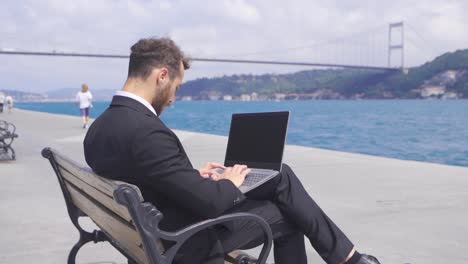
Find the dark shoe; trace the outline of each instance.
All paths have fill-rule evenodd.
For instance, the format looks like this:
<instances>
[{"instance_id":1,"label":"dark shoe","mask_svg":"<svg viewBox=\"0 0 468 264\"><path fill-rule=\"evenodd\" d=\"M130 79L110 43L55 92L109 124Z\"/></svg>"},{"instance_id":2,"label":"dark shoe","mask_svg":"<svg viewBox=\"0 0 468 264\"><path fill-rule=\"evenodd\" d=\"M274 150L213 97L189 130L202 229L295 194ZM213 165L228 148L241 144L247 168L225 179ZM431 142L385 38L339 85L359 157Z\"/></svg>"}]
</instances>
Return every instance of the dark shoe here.
<instances>
[{"instance_id":1,"label":"dark shoe","mask_svg":"<svg viewBox=\"0 0 468 264\"><path fill-rule=\"evenodd\" d=\"M362 254L360 260L355 264L380 264L376 257L370 255Z\"/></svg>"}]
</instances>

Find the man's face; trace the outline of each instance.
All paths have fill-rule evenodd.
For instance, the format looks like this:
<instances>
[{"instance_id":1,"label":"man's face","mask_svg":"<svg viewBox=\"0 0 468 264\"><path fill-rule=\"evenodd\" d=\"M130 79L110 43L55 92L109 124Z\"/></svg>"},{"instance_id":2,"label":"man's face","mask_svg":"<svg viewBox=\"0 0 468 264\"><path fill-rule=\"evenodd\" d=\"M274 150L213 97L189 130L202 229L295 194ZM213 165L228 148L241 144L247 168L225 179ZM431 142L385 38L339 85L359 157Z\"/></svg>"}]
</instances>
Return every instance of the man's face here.
<instances>
[{"instance_id":1,"label":"man's face","mask_svg":"<svg viewBox=\"0 0 468 264\"><path fill-rule=\"evenodd\" d=\"M184 68L181 62L179 70L179 75L172 80L168 79L168 81L159 88L156 92L156 97L152 104L153 108L154 108L158 115L161 115L165 108L170 105L175 101L176 93L180 86L182 82L184 75Z\"/></svg>"}]
</instances>

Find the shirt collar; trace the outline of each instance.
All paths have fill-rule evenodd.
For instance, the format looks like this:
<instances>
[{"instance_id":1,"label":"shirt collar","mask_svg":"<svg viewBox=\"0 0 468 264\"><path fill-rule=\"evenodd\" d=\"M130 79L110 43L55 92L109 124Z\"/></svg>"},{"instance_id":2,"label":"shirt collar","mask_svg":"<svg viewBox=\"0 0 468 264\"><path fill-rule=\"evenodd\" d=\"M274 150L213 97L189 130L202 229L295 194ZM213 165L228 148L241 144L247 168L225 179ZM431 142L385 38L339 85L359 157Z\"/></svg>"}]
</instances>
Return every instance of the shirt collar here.
<instances>
[{"instance_id":1,"label":"shirt collar","mask_svg":"<svg viewBox=\"0 0 468 264\"><path fill-rule=\"evenodd\" d=\"M135 100L139 102L149 109L149 110L157 116L158 116L155 110L154 109L146 100L139 96L129 92L119 90L119 91L116 92L116 95L121 96L127 97Z\"/></svg>"}]
</instances>

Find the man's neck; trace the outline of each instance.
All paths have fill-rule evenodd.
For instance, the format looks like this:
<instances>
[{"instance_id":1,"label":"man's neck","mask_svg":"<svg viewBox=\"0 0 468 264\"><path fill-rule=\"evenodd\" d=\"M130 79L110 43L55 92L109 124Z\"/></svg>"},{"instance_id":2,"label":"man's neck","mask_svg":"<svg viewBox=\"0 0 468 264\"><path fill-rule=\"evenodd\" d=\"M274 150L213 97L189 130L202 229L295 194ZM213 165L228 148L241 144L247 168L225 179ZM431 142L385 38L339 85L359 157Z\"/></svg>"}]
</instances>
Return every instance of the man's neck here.
<instances>
[{"instance_id":1,"label":"man's neck","mask_svg":"<svg viewBox=\"0 0 468 264\"><path fill-rule=\"evenodd\" d=\"M136 95L142 98L146 101L151 105L151 103L154 99L154 94L145 82L140 81L136 79L128 79L125 83L122 89L122 91L128 92Z\"/></svg>"}]
</instances>

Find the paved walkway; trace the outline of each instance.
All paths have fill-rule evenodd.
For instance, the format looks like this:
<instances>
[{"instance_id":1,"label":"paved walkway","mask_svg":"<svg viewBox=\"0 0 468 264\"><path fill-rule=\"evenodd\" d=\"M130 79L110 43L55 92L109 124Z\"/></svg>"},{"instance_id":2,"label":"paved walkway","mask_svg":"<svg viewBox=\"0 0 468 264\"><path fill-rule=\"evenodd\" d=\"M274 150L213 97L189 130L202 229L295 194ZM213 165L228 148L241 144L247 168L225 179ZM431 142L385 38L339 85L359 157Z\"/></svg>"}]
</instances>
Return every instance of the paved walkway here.
<instances>
[{"instance_id":1,"label":"paved walkway","mask_svg":"<svg viewBox=\"0 0 468 264\"><path fill-rule=\"evenodd\" d=\"M468 264L468 168L392 159L287 145L284 161L293 167L310 193L335 222L343 229L362 252L368 252L378 256L382 263L411 263L416 264L437 263ZM56 179L48 162L39 155L44 146L51 146L84 164L82 141L85 134L79 117L48 114L14 109L12 114L0 113L0 119L15 122L19 136L14 143L18 159L13 162L0 162L0 263L65 263L69 250L79 237L68 217L63 198ZM194 165L198 167L208 160L222 162L227 141L225 137L181 131L176 131L184 145ZM106 243L86 245L78 254L78 263L125 263L124 258ZM308 245L309 263L323 263L313 249ZM85 226L93 227L91 223L84 221Z\"/></svg>"}]
</instances>

